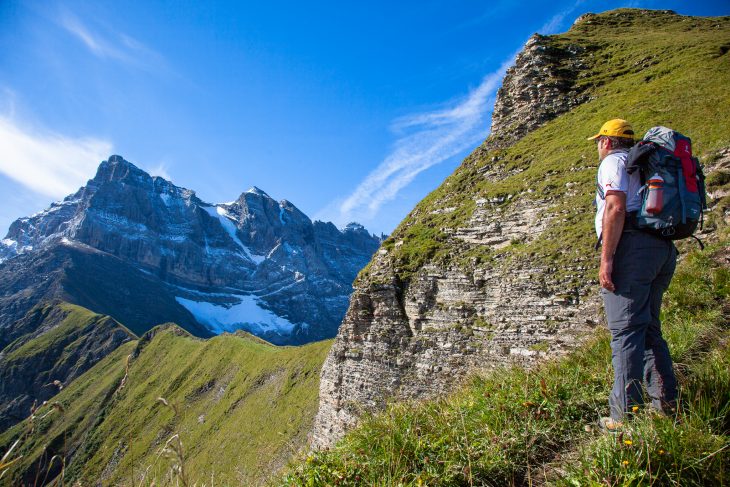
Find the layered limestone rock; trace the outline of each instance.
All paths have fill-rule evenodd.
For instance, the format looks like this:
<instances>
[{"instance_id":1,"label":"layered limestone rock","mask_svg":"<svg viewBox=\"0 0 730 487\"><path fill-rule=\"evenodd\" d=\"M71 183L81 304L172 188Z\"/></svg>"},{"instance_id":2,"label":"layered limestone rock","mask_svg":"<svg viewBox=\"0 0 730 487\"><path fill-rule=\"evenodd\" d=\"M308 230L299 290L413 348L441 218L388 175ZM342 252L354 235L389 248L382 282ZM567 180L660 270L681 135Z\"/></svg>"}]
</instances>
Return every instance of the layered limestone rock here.
<instances>
[{"instance_id":1,"label":"layered limestone rock","mask_svg":"<svg viewBox=\"0 0 730 487\"><path fill-rule=\"evenodd\" d=\"M565 287L564 282L550 279L557 269L547 266L503 265L475 265L469 273L458 267L446 268L426 264L406 285L396 280L386 249L381 249L372 262L368 280L357 285L342 325L322 370L319 409L312 435L312 445L316 448L328 447L354 425L363 412L379 410L390 399L427 398L452 389L473 370L489 368L510 363L528 365L539 359L563 353L576 345L587 331L597 324L598 300L589 287ZM479 245L499 247L512 238L535 238L535 229L545 229L552 216L542 215L535 208L514 213L505 219L509 226L496 222L502 215L493 211L476 211L469 227L459 229L454 236ZM566 271L582 275L586 269L579 264Z\"/></svg>"},{"instance_id":2,"label":"layered limestone rock","mask_svg":"<svg viewBox=\"0 0 730 487\"><path fill-rule=\"evenodd\" d=\"M499 90L493 111L490 136L484 148L491 149L506 147L546 122L588 100L585 88L577 83L580 74L587 66L582 58L585 54L586 48L575 44L560 46L550 41L549 37L536 34L529 39L524 48L517 57L513 66L509 68Z\"/></svg>"}]
</instances>

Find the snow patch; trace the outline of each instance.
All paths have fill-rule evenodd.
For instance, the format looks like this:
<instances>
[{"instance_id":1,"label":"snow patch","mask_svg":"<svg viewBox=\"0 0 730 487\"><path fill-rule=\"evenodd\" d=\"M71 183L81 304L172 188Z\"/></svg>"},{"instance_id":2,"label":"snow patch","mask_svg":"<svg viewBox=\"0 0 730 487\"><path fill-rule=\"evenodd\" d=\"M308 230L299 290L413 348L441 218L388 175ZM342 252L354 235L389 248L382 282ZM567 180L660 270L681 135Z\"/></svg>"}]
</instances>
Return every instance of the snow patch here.
<instances>
[{"instance_id":1,"label":"snow patch","mask_svg":"<svg viewBox=\"0 0 730 487\"><path fill-rule=\"evenodd\" d=\"M224 305L203 301L197 301L176 297L176 301L192 313L196 320L208 327L213 333L233 332L239 329L251 330L253 333L274 332L281 334L290 334L296 325L262 307L255 296L247 295L228 295L232 298L238 300L238 304Z\"/></svg>"},{"instance_id":2,"label":"snow patch","mask_svg":"<svg viewBox=\"0 0 730 487\"><path fill-rule=\"evenodd\" d=\"M303 277L302 279L298 279L277 289L273 291L271 291L265 294L261 294L260 297L269 297L278 294L291 288L295 286L304 280Z\"/></svg>"},{"instance_id":3,"label":"snow patch","mask_svg":"<svg viewBox=\"0 0 730 487\"><path fill-rule=\"evenodd\" d=\"M286 223L284 220L284 212L286 211L283 205L280 205L279 218L282 225L285 225Z\"/></svg>"},{"instance_id":4,"label":"snow patch","mask_svg":"<svg viewBox=\"0 0 730 487\"><path fill-rule=\"evenodd\" d=\"M169 207L171 203L171 197L169 194L165 193L160 193L159 196L165 205Z\"/></svg>"},{"instance_id":5,"label":"snow patch","mask_svg":"<svg viewBox=\"0 0 730 487\"><path fill-rule=\"evenodd\" d=\"M271 258L271 257L274 253L281 245L280 243L277 243L269 252L266 257L267 258Z\"/></svg>"},{"instance_id":6,"label":"snow patch","mask_svg":"<svg viewBox=\"0 0 730 487\"><path fill-rule=\"evenodd\" d=\"M104 252L94 247L81 242L76 240L70 239L64 236L59 239L60 244L63 245L82 249L98 254L104 254Z\"/></svg>"},{"instance_id":7,"label":"snow patch","mask_svg":"<svg viewBox=\"0 0 730 487\"><path fill-rule=\"evenodd\" d=\"M260 196L264 196L268 197L268 194L259 188L255 186L254 186L245 192L255 194Z\"/></svg>"},{"instance_id":8,"label":"snow patch","mask_svg":"<svg viewBox=\"0 0 730 487\"><path fill-rule=\"evenodd\" d=\"M257 255L252 253L249 248L244 245L237 235L237 228L234 223L235 218L226 211L226 209L220 206L215 206L213 207L203 207L204 210L213 217L218 219L224 229L235 243L239 246L248 258L257 265L258 265L267 258L265 256Z\"/></svg>"},{"instance_id":9,"label":"snow patch","mask_svg":"<svg viewBox=\"0 0 730 487\"><path fill-rule=\"evenodd\" d=\"M0 244L7 249L0 249L0 263L1 263L7 260L18 253L18 245L17 241L10 239L0 239Z\"/></svg>"}]
</instances>

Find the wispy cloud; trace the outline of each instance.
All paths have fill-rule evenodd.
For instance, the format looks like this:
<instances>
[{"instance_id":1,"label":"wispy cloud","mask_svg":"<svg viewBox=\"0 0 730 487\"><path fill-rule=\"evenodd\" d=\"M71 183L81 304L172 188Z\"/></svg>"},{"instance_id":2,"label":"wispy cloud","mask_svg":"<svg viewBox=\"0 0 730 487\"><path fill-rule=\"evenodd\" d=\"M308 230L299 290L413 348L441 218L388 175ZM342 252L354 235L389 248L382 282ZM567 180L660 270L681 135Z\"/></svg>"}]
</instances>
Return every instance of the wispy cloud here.
<instances>
[{"instance_id":1,"label":"wispy cloud","mask_svg":"<svg viewBox=\"0 0 730 487\"><path fill-rule=\"evenodd\" d=\"M584 0L577 0L573 5L551 17L547 22L542 25L538 31L540 34L547 35L557 33L561 28L565 20L569 15L573 14L578 7L586 1Z\"/></svg>"},{"instance_id":2,"label":"wispy cloud","mask_svg":"<svg viewBox=\"0 0 730 487\"><path fill-rule=\"evenodd\" d=\"M132 37L115 29L103 35L100 30L108 31L105 29L94 29L87 23L82 22L80 18L66 10L60 14L58 24L75 37L93 54L101 59L111 59L132 66L145 69L157 69L165 63L163 57L158 53Z\"/></svg>"},{"instance_id":3,"label":"wispy cloud","mask_svg":"<svg viewBox=\"0 0 730 487\"><path fill-rule=\"evenodd\" d=\"M169 163L164 160L153 166L148 169L148 173L152 176L159 176L169 181L173 180L170 174Z\"/></svg>"},{"instance_id":4,"label":"wispy cloud","mask_svg":"<svg viewBox=\"0 0 730 487\"><path fill-rule=\"evenodd\" d=\"M497 91L508 67L513 64L518 53L516 52L495 71L484 77L478 87L469 92L467 96L447 104L446 108L412 115L395 120L392 127L399 136L390 153L357 187L351 194L344 198L331 203L318 214L325 219L330 219L340 224L353 220L372 221L384 204L394 199L400 191L413 181L418 174L467 150L485 138ZM577 0L571 6L549 18L539 29L540 34L553 34L563 27L565 21L586 0ZM493 12L487 11L484 16L491 16Z\"/></svg>"},{"instance_id":5,"label":"wispy cloud","mask_svg":"<svg viewBox=\"0 0 730 487\"><path fill-rule=\"evenodd\" d=\"M58 199L75 191L93 175L98 164L112 152L112 143L104 139L92 137L75 138L52 132L35 130L24 127L10 117L0 115L0 172L24 186L38 193Z\"/></svg>"},{"instance_id":6,"label":"wispy cloud","mask_svg":"<svg viewBox=\"0 0 730 487\"><path fill-rule=\"evenodd\" d=\"M497 90L506 70L515 61L513 56L494 72L484 77L479 85L462 98L451 102L444 108L424 113L418 113L395 120L392 127L399 136L390 154L361 183L350 195L336 205L334 213L327 216L340 224L353 220L366 221L374 217L383 204L391 200L420 173L461 153L484 139L488 124L488 116L493 106Z\"/></svg>"}]
</instances>

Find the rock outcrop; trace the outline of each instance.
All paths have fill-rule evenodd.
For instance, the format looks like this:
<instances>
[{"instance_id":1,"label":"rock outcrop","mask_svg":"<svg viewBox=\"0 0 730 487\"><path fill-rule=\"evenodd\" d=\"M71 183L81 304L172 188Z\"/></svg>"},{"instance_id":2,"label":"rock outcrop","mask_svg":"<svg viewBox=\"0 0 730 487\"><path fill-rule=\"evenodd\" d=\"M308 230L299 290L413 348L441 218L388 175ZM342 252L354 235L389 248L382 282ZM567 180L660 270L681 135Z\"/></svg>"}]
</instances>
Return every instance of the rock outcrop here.
<instances>
[{"instance_id":1,"label":"rock outcrop","mask_svg":"<svg viewBox=\"0 0 730 487\"><path fill-rule=\"evenodd\" d=\"M424 266L407 284L394 277L393 266L383 250L371 261L368 279L357 284L336 340L323 366L320 389L320 407L313 432L312 443L316 448L328 447L354 425L363 413L381 409L388 400L431 397L454 388L475 369L485 369L506 364L530 364L539 359L568 351L579 342L583 333L597 324L597 296L592 296L587 282L583 287L566 287L565 283L550 278L556 269L543 265L475 265L469 273L458 267L445 268L431 264ZM469 226L458 231L453 238L468 239L475 245L499 247L513 238L535 238L531 230L545 228L547 218L539 218L539 212L524 212L510 216L511 230L495 227L495 211L476 212ZM580 273L586 269L576 264L573 271Z\"/></svg>"},{"instance_id":2,"label":"rock outcrop","mask_svg":"<svg viewBox=\"0 0 730 487\"><path fill-rule=\"evenodd\" d=\"M378 410L390 399L424 398L452 389L475 368L488 368L507 363L529 364L540 357L568 350L583 332L596 323L593 319L586 320L585 309L596 306L585 288L569 287L549 280L550 267L538 265L471 265L468 273L462 268L426 264L405 283L397 279L397 267L384 246L372 260L367 277L357 284L340 331L322 370L319 410L312 436L312 445L316 448L328 447L354 425L363 412ZM535 34L530 39L507 72L495 104L490 136L476 152L481 154L508 147L528 133L588 99L588 94L575 85L584 64L580 56L586 50L578 45L559 46L548 37ZM454 229L444 229L450 240L464 244L462 248L477 247L498 249L516 242L524 243L536 239L557 216L545 211L547 201L536 200L502 208L505 197L477 198L474 210L467 223ZM487 165L481 176L494 182L504 179L509 173ZM457 208L436 211L451 212Z\"/></svg>"},{"instance_id":3,"label":"rock outcrop","mask_svg":"<svg viewBox=\"0 0 730 487\"><path fill-rule=\"evenodd\" d=\"M586 86L577 84L580 74L588 67L582 57L586 54L586 47L571 43L564 45L554 43L551 37L535 34L528 41L517 57L513 66L509 68L498 92L493 111L490 136L484 145L486 149L504 148L510 145L528 133L546 122L586 101L589 96L586 91Z\"/></svg>"}]
</instances>

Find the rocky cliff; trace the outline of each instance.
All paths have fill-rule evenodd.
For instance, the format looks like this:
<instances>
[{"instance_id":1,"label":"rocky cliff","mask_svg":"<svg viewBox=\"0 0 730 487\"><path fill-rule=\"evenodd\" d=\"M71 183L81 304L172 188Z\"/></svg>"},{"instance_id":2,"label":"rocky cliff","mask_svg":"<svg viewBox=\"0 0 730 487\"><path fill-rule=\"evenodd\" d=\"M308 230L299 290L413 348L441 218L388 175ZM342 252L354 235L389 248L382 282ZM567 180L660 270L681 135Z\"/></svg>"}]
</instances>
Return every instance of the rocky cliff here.
<instances>
[{"instance_id":1,"label":"rocky cliff","mask_svg":"<svg viewBox=\"0 0 730 487\"><path fill-rule=\"evenodd\" d=\"M730 75L728 50L730 19L685 18L672 12L625 9L598 15L586 14L564 35L532 37L507 73L495 105L490 137L448 178L410 213L360 274L344 320L322 370L319 408L312 437L314 447L329 447L366 412L381 409L387 400L420 399L450 391L474 369L514 363L528 365L539 359L558 355L575 346L599 322L592 206L597 159L594 146L584 140L607 119L619 117L632 121L638 132L658 124L669 125L693 137L695 154L708 158L730 142L720 128L706 121L728 118L717 108L727 99L722 87ZM692 99L693 106L675 103L679 99Z\"/></svg>"},{"instance_id":2,"label":"rocky cliff","mask_svg":"<svg viewBox=\"0 0 730 487\"><path fill-rule=\"evenodd\" d=\"M74 194L35 215L14 221L0 247L0 327L8 337L13 334L12 325L41 300L59 298L117 318L138 334L161 322L174 321L199 337L243 328L277 344L293 344L333 337L346 309L353 279L381 242L356 223L339 230L332 223L313 222L289 201L277 202L257 187L246 191L236 201L222 204L203 203L191 190L179 187L162 178L151 176L116 154L100 164L96 176Z\"/></svg>"}]
</instances>

